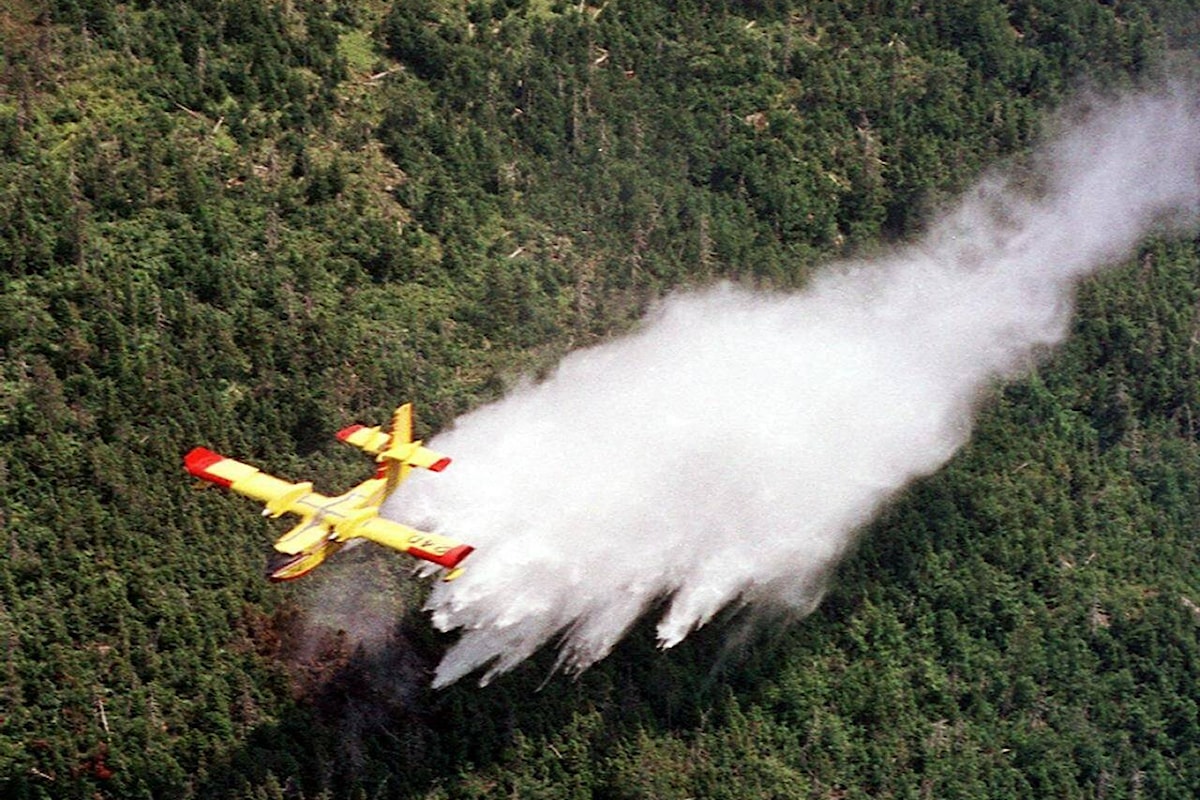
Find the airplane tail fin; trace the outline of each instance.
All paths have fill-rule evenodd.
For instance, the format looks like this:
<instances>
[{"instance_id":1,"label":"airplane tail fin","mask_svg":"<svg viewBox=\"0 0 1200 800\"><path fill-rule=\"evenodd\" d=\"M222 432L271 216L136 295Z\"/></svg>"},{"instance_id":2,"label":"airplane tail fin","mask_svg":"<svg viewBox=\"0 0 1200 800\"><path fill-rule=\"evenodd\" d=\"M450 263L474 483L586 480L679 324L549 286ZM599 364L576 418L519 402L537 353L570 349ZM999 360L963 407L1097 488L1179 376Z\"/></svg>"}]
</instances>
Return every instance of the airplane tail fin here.
<instances>
[{"instance_id":1,"label":"airplane tail fin","mask_svg":"<svg viewBox=\"0 0 1200 800\"><path fill-rule=\"evenodd\" d=\"M389 442L389 448L405 445L412 442L413 430L413 408L411 403L406 403L396 408L393 414L391 432L391 438Z\"/></svg>"}]
</instances>

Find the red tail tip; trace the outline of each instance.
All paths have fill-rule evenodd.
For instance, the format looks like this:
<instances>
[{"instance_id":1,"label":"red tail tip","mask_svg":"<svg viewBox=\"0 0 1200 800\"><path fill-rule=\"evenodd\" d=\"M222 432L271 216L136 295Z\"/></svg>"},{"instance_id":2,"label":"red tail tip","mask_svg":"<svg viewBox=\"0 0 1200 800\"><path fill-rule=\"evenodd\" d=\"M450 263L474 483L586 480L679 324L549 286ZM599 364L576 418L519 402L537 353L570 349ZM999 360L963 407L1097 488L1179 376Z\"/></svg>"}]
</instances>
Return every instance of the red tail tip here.
<instances>
[{"instance_id":1,"label":"red tail tip","mask_svg":"<svg viewBox=\"0 0 1200 800\"><path fill-rule=\"evenodd\" d=\"M344 441L354 434L365 427L360 424L356 424L347 427L338 432L336 435L339 440Z\"/></svg>"},{"instance_id":2,"label":"red tail tip","mask_svg":"<svg viewBox=\"0 0 1200 800\"><path fill-rule=\"evenodd\" d=\"M440 472L450 465L452 459L448 457L443 457L443 458L429 466L429 470L436 472Z\"/></svg>"}]
</instances>

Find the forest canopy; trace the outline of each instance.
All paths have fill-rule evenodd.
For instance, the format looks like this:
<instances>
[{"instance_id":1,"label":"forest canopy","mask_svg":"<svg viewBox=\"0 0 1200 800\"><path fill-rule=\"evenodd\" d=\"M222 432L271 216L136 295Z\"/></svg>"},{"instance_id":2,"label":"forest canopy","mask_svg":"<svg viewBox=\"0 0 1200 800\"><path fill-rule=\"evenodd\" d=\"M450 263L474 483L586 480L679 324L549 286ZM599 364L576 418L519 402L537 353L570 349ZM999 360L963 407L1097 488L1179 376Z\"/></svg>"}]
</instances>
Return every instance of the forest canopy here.
<instances>
[{"instance_id":1,"label":"forest canopy","mask_svg":"<svg viewBox=\"0 0 1200 800\"><path fill-rule=\"evenodd\" d=\"M626 329L664 293L721 279L784 290L804 286L821 264L907 240L986 167L1031 145L1048 110L1085 82L1105 90L1154 82L1196 42L1194 3L1067 0L882 2L617 0L597 6L548 0L353 2L20 0L0 10L0 642L0 793L7 797L883 797L1200 796L1198 466L1200 256L1195 241L1147 243L1134 263L1084 285L1068 346L988 400L975 441L943 472L916 485L865 536L815 616L724 651L735 621L723 618L666 655L642 629L578 681L543 680L551 665L538 660L489 687L429 691L423 683L445 644L418 611L425 588L399 559L350 554L330 579L366 586L356 614L389 628L388 647L359 648L344 613L305 623L320 586L269 586L261 569L271 531L238 500L195 494L179 457L200 442L329 486L349 484L363 466L327 443L343 423L384 419L398 401L415 401L425 436L574 350Z\"/></svg>"}]
</instances>

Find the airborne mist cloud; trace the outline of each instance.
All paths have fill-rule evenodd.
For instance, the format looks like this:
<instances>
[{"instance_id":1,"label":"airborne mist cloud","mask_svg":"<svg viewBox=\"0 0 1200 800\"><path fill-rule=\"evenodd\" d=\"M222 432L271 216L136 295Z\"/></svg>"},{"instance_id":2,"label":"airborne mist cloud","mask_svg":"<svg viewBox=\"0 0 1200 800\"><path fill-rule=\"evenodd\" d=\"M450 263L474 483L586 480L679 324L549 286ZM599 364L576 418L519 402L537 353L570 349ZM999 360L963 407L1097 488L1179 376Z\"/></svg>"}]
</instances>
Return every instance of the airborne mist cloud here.
<instances>
[{"instance_id":1,"label":"airborne mist cloud","mask_svg":"<svg viewBox=\"0 0 1200 800\"><path fill-rule=\"evenodd\" d=\"M666 602L657 636L670 647L733 601L783 605L805 613L821 599L826 576L866 521L913 478L938 470L968 438L975 404L989 385L1026 367L1039 348L1058 342L1067 330L1075 281L1129 254L1156 227L1191 225L1200 213L1200 110L1190 92L1174 91L1080 105L1061 119L1061 129L1018 178L988 177L921 241L878 262L833 265L803 294L760 293L725 285L668 299L631 336L566 357L554 375L460 419L434 446L455 456L453 468L435 478L415 480L396 509L401 518L429 524L478 546L462 579L436 587L428 603L437 627L462 633L440 665L435 683L442 686L486 665L485 681L519 663L549 641L558 643L564 668L581 669L602 658L653 603Z\"/></svg>"}]
</instances>

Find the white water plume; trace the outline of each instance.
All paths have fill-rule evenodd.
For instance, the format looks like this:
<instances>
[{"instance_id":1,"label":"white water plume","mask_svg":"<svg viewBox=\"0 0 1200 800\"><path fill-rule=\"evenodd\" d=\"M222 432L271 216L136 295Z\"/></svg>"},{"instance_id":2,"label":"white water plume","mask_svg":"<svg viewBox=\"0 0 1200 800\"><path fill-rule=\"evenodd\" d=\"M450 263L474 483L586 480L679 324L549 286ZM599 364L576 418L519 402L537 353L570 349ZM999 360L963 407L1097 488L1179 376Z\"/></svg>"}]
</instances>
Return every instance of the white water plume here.
<instances>
[{"instance_id":1,"label":"white water plume","mask_svg":"<svg viewBox=\"0 0 1200 800\"><path fill-rule=\"evenodd\" d=\"M662 646L673 646L733 601L779 604L807 613L820 600L827 574L875 511L913 479L939 469L968 438L977 399L997 380L1028 368L1038 348L1058 342L1067 331L1074 283L1101 267L1129 256L1142 237L1165 226L1191 225L1200 213L1200 110L1192 93L1178 90L1090 104L1063 118L1060 132L1036 154L1023 182L998 176L986 179L921 241L884 259L832 266L802 294L765 293L724 285L669 298L630 336L568 356L552 376L465 416L431 444L456 460L446 473L416 479L400 493L394 510L399 518L426 523L477 546L460 580L436 586L428 604L438 628L462 632L440 665L434 684L443 686L485 666L484 683L554 641L566 669L581 669L604 657L639 617L659 601L667 605L657 629Z\"/></svg>"}]
</instances>

